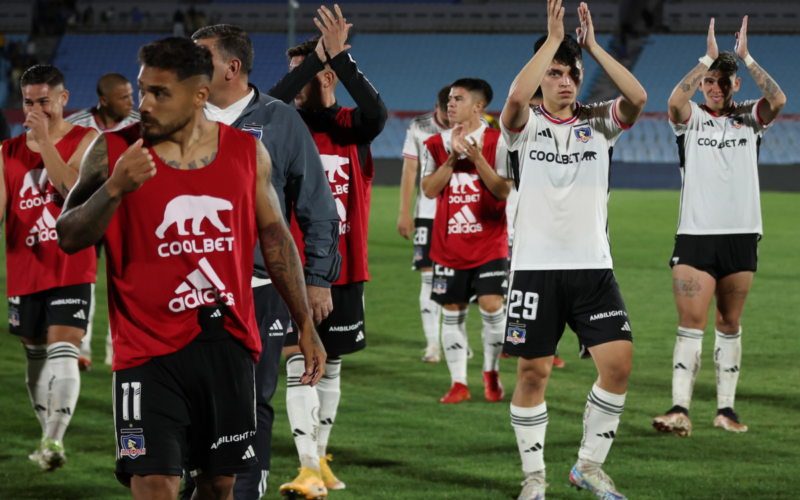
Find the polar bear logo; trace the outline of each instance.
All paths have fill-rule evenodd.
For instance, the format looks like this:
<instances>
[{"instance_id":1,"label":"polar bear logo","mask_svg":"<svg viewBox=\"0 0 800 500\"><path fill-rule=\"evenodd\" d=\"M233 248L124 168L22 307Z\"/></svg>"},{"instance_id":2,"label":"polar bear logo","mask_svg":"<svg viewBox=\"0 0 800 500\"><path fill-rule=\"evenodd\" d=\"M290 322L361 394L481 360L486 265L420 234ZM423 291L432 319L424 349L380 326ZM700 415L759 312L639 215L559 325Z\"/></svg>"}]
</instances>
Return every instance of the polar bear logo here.
<instances>
[{"instance_id":1,"label":"polar bear logo","mask_svg":"<svg viewBox=\"0 0 800 500\"><path fill-rule=\"evenodd\" d=\"M38 195L44 192L49 181L49 178L45 169L33 169L26 173L23 179L23 185L20 191L19 197L25 197L27 191L30 191L33 196Z\"/></svg>"},{"instance_id":2,"label":"polar bear logo","mask_svg":"<svg viewBox=\"0 0 800 500\"><path fill-rule=\"evenodd\" d=\"M163 221L156 231L158 239L164 239L166 230L174 223L177 227L179 235L186 236L191 234L185 229L185 221L192 220L192 235L202 235L206 234L201 230L201 223L206 219L221 232L226 233L232 231L220 221L218 212L224 210L233 210L233 204L227 200L205 195L198 196L182 195L171 200L166 206Z\"/></svg>"},{"instance_id":3,"label":"polar bear logo","mask_svg":"<svg viewBox=\"0 0 800 500\"><path fill-rule=\"evenodd\" d=\"M343 170L342 165L349 165L350 161L349 158L342 157L335 155L327 155L321 154L320 157L323 167L326 172L329 182L332 183L336 182L336 176L337 174L345 180L349 180L348 174Z\"/></svg>"},{"instance_id":4,"label":"polar bear logo","mask_svg":"<svg viewBox=\"0 0 800 500\"><path fill-rule=\"evenodd\" d=\"M468 187L474 193L480 192L479 187L474 183L479 179L478 175L459 172L457 172L452 174L450 182L450 186L453 194L466 194L466 188Z\"/></svg>"}]
</instances>

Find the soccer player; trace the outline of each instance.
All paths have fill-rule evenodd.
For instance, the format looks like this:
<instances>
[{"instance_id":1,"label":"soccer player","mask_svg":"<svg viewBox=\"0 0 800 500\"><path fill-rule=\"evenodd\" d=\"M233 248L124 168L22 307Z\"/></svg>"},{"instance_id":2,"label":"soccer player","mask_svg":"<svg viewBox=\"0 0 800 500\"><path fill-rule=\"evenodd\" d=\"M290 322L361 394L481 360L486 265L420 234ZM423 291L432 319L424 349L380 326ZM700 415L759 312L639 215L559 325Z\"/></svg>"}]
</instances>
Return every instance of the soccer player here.
<instances>
[{"instance_id":1,"label":"soccer player","mask_svg":"<svg viewBox=\"0 0 800 500\"><path fill-rule=\"evenodd\" d=\"M33 407L41 426L42 438L39 448L28 457L37 462L43 470L52 471L64 466L66 459L63 442L65 432L75 411L80 389L78 361L80 340L85 334L96 270L96 257L92 249L69 256L58 247L55 226L65 194L76 183L81 158L97 134L94 130L69 124L62 117L69 96L63 74L52 65L34 65L23 74L20 81L27 132L3 142L0 164L3 174L0 189L0 218L6 221L6 239L7 290L9 309L9 332L19 337L27 357L26 382Z\"/></svg>"},{"instance_id":2,"label":"soccer player","mask_svg":"<svg viewBox=\"0 0 800 500\"><path fill-rule=\"evenodd\" d=\"M758 243L762 230L757 162L761 139L785 105L787 98L775 82L749 53L747 43L747 15L736 36L735 54L727 51L719 52L714 33L714 18L710 23L707 41L707 51L698 64L673 91L669 99L669 119L677 138L681 161L682 189L677 235L671 261L674 295L679 317L676 345L673 356L673 407L664 415L656 416L652 421L655 430L689 436L692 430L689 411L695 378L700 368L702 340L712 299L716 297L714 358L717 383L717 414L713 425L736 433L748 431L734 411L734 398L741 365L741 317L757 266ZM740 86L736 56L740 58L761 90L764 97L736 104L733 99ZM690 99L698 87L706 103L698 105Z\"/></svg>"},{"instance_id":3,"label":"soccer player","mask_svg":"<svg viewBox=\"0 0 800 500\"><path fill-rule=\"evenodd\" d=\"M66 118L67 122L87 128L93 128L99 132L114 131L128 126L139 121L139 113L133 110L134 102L132 85L125 77L116 73L107 73L98 80L96 90L98 97L98 104L89 108L76 112ZM81 342L80 351L79 365L83 371L91 369L91 343L95 310L95 291L93 287L87 331ZM105 364L112 365L113 349L110 325L106 340L106 351Z\"/></svg>"},{"instance_id":4,"label":"soccer player","mask_svg":"<svg viewBox=\"0 0 800 500\"><path fill-rule=\"evenodd\" d=\"M427 198L421 189L417 195L412 217L409 211L418 175L421 183L422 171L419 167L420 158L424 149L424 141L430 137L450 128L447 110L450 88L449 84L439 91L434 111L414 118L410 123L407 131L402 153L404 160L400 191L400 213L398 221L398 233L408 241L413 231L414 245L413 269L420 272L422 283L419 299L423 328L427 344L421 361L428 363L438 363L441 358L440 334L441 306L431 299L433 276L433 264L429 255L431 246L433 222L436 211L436 200Z\"/></svg>"},{"instance_id":5,"label":"soccer player","mask_svg":"<svg viewBox=\"0 0 800 500\"><path fill-rule=\"evenodd\" d=\"M287 335L284 348L287 370L287 411L301 463L300 475L280 487L283 496L304 495L309 499L327 496L327 489L342 489L346 485L331 472L327 447L339 404L342 356L365 349L364 281L369 281L367 258L367 237L371 190L374 167L369 145L383 129L388 113L378 93L358 68L345 43L349 26L336 5L335 14L325 7L318 10L319 19L314 19L322 34L321 38L314 38L287 51L291 71L268 93L288 103L294 101L317 146L338 211L340 228L339 252L342 256L341 274L331 288L333 312L317 326L328 356L326 374L314 390L298 384L300 364L294 335ZM357 108L344 108L336 102L334 91L340 80L356 104ZM292 229L299 248L304 246L298 227L293 222Z\"/></svg>"},{"instance_id":6,"label":"soccer player","mask_svg":"<svg viewBox=\"0 0 800 500\"><path fill-rule=\"evenodd\" d=\"M514 175L520 194L515 236L504 352L518 357L518 382L511 402L511 415L525 476L519 500L544 500L546 486L543 454L548 416L544 395L557 345L567 323L578 336L582 358L593 358L599 375L588 396L583 419L584 434L577 461L568 478L578 488L587 489L602 500L624 499L602 468L616 433L624 406L632 355L631 327L614 273L607 228L607 205L611 149L623 131L631 127L646 104L646 93L635 77L596 43L590 12L586 3L580 3L577 41L564 33L562 0L548 0L548 38L535 45L535 54L514 80L500 119L513 159ZM582 49L592 56L623 95L615 100L585 106L576 101L583 80ZM544 102L532 110L528 102L541 84Z\"/></svg>"},{"instance_id":7,"label":"soccer player","mask_svg":"<svg viewBox=\"0 0 800 500\"><path fill-rule=\"evenodd\" d=\"M206 117L248 132L260 139L269 153L273 164L272 179L287 226L294 217L303 235L305 263L304 272L309 302L316 324L326 318L332 306L330 290L331 283L337 279L341 262L338 246L339 219L333 197L315 145L307 128L298 113L291 107L261 92L248 79L253 68L254 50L246 31L231 25L216 25L199 29L192 37L196 43L207 47L212 53L215 69L204 111ZM260 251L256 250L254 276L252 281L256 314L263 350L256 368L257 433L254 448L260 462L250 471L238 475L233 494L238 500L257 500L265 494L270 467L271 443L274 412L270 402L276 388L285 333L291 328L291 317L276 288L269 279ZM191 498L190 478L186 478L183 498Z\"/></svg>"},{"instance_id":8,"label":"soccer player","mask_svg":"<svg viewBox=\"0 0 800 500\"><path fill-rule=\"evenodd\" d=\"M471 398L467 385L466 319L470 298L476 295L483 320L482 334L484 353L483 378L486 399L491 402L501 401L505 395L497 372L503 339L503 298L507 287L508 243L505 201L511 189L508 171L508 151L499 131L489 127L480 120L482 113L492 100L492 89L486 81L475 78L463 78L454 82L449 93L448 116L454 128L433 136L425 142L422 187L425 196L437 199L437 209L432 236L431 259L434 264L434 278L431 298L443 307L442 342L453 385L440 402L453 405Z\"/></svg>"},{"instance_id":9,"label":"soccer player","mask_svg":"<svg viewBox=\"0 0 800 500\"><path fill-rule=\"evenodd\" d=\"M203 112L214 70L210 51L183 38L166 38L141 47L139 54L140 125L101 135L83 158L78 181L57 224L60 246L70 254L104 240L108 260L109 304L114 343L114 406L117 452L116 477L131 489L134 499L175 499L185 458L197 485L196 499L229 499L237 473L248 470L257 461L253 448L256 425L254 410L254 363L261 349L252 300L253 249L259 242L268 271L301 330L300 341L306 360L300 383L315 383L324 372L325 353L313 328L299 256L278 205L278 198L270 183L271 159L263 144L250 134L204 118Z\"/></svg>"}]
</instances>

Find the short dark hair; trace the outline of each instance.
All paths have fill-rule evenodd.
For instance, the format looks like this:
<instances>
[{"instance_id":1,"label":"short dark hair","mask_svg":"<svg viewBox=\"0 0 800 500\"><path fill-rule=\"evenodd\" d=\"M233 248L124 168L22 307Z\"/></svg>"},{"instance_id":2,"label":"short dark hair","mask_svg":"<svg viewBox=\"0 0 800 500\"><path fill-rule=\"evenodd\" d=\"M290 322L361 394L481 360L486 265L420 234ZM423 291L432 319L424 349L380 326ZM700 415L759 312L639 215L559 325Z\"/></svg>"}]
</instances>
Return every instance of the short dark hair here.
<instances>
[{"instance_id":1,"label":"short dark hair","mask_svg":"<svg viewBox=\"0 0 800 500\"><path fill-rule=\"evenodd\" d=\"M459 87L471 92L477 92L483 95L481 100L484 104L484 108L487 108L491 102L493 97L493 92L491 86L484 80L476 78L461 78L452 83L450 87Z\"/></svg>"},{"instance_id":2,"label":"short dark hair","mask_svg":"<svg viewBox=\"0 0 800 500\"><path fill-rule=\"evenodd\" d=\"M30 85L36 85L47 84L50 88L65 84L65 78L62 72L53 65L45 64L38 64L31 67L22 74L20 81L20 88Z\"/></svg>"},{"instance_id":3,"label":"short dark hair","mask_svg":"<svg viewBox=\"0 0 800 500\"><path fill-rule=\"evenodd\" d=\"M710 67L708 71L719 71L733 75L737 73L739 65L734 54L730 51L723 51L719 53L718 57Z\"/></svg>"},{"instance_id":4,"label":"short dark hair","mask_svg":"<svg viewBox=\"0 0 800 500\"><path fill-rule=\"evenodd\" d=\"M245 31L238 26L226 24L220 24L201 28L192 35L192 40L216 39L215 45L222 56L228 60L235 58L241 61L241 72L248 76L252 73L254 58L254 49L251 40Z\"/></svg>"},{"instance_id":5,"label":"short dark hair","mask_svg":"<svg viewBox=\"0 0 800 500\"><path fill-rule=\"evenodd\" d=\"M452 85L448 85L439 90L437 97L437 101L440 109L446 109L449 99L449 93Z\"/></svg>"},{"instance_id":6,"label":"short dark hair","mask_svg":"<svg viewBox=\"0 0 800 500\"><path fill-rule=\"evenodd\" d=\"M203 46L194 44L189 38L167 37L150 43L141 47L138 53L138 63L161 69L174 71L179 81L183 81L194 76L205 76L212 80L213 74L213 67L212 56L209 50Z\"/></svg>"},{"instance_id":7,"label":"short dark hair","mask_svg":"<svg viewBox=\"0 0 800 500\"><path fill-rule=\"evenodd\" d=\"M532 97L534 98L543 99L543 92L541 88L541 86L539 86L535 92Z\"/></svg>"},{"instance_id":8,"label":"short dark hair","mask_svg":"<svg viewBox=\"0 0 800 500\"><path fill-rule=\"evenodd\" d=\"M318 43L322 35L317 35L294 47L289 48L286 53L288 60L298 56L305 57L315 52Z\"/></svg>"},{"instance_id":9,"label":"short dark hair","mask_svg":"<svg viewBox=\"0 0 800 500\"><path fill-rule=\"evenodd\" d=\"M582 50L576 40L569 35L565 35L553 59L554 60L577 69L577 63L582 61ZM534 53L537 53L545 43L548 37L546 35L539 38L534 45Z\"/></svg>"},{"instance_id":10,"label":"short dark hair","mask_svg":"<svg viewBox=\"0 0 800 500\"><path fill-rule=\"evenodd\" d=\"M105 73L98 81L96 90L98 97L106 96L113 88L119 85L124 85L130 83L124 76L116 73Z\"/></svg>"}]
</instances>

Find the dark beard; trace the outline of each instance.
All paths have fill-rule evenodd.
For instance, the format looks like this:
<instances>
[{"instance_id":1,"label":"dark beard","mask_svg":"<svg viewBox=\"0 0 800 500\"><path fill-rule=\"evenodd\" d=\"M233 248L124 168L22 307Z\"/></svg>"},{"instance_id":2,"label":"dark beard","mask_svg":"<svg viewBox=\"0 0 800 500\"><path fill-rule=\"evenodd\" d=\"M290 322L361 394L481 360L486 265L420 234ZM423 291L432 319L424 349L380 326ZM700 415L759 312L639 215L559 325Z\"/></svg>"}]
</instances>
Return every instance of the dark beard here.
<instances>
[{"instance_id":1,"label":"dark beard","mask_svg":"<svg viewBox=\"0 0 800 500\"><path fill-rule=\"evenodd\" d=\"M181 121L165 125L157 124L160 131L155 133L146 131L148 130L144 128L144 121L140 121L140 135L150 143L153 144L160 142L186 127L191 120L191 114Z\"/></svg>"}]
</instances>

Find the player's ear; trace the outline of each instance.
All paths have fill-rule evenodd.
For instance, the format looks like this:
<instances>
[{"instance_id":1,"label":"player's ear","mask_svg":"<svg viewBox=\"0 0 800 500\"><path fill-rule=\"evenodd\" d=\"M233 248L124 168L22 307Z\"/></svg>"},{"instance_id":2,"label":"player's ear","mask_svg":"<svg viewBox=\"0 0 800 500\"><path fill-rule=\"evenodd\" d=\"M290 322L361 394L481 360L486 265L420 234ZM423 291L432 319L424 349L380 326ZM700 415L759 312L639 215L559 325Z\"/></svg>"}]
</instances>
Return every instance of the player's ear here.
<instances>
[{"instance_id":1,"label":"player's ear","mask_svg":"<svg viewBox=\"0 0 800 500\"><path fill-rule=\"evenodd\" d=\"M69 91L65 89L62 89L59 96L60 104L62 108L66 107L69 97Z\"/></svg>"},{"instance_id":2,"label":"player's ear","mask_svg":"<svg viewBox=\"0 0 800 500\"><path fill-rule=\"evenodd\" d=\"M208 84L204 82L203 84L199 85L195 94L195 105L200 108L204 107L205 104L210 94L210 89Z\"/></svg>"},{"instance_id":3,"label":"player's ear","mask_svg":"<svg viewBox=\"0 0 800 500\"><path fill-rule=\"evenodd\" d=\"M236 75L240 73L241 69L241 60L234 58L228 62L228 66L226 76L226 80L232 80Z\"/></svg>"},{"instance_id":4,"label":"player's ear","mask_svg":"<svg viewBox=\"0 0 800 500\"><path fill-rule=\"evenodd\" d=\"M738 92L740 87L741 79L742 78L736 77L734 81L733 91L736 92Z\"/></svg>"}]
</instances>

